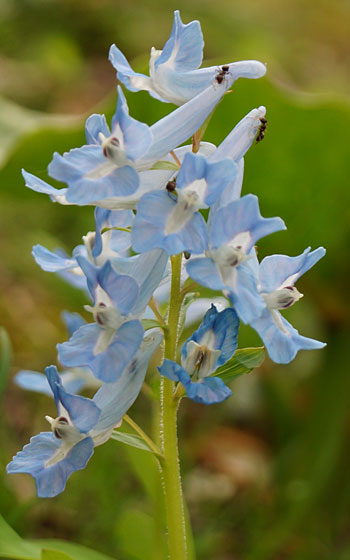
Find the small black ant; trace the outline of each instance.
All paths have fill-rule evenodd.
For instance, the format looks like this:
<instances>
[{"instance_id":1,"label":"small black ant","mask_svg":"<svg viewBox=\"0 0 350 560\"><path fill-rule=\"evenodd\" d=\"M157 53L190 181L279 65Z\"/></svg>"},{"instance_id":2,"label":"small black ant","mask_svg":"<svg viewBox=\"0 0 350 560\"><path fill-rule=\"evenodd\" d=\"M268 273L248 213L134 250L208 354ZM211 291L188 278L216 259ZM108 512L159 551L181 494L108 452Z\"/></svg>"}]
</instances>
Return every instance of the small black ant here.
<instances>
[{"instance_id":1,"label":"small black ant","mask_svg":"<svg viewBox=\"0 0 350 560\"><path fill-rule=\"evenodd\" d=\"M259 119L261 123L260 128L259 126L258 132L256 138L256 143L261 142L259 141L263 140L267 126L267 122L269 121L263 117Z\"/></svg>"},{"instance_id":2,"label":"small black ant","mask_svg":"<svg viewBox=\"0 0 350 560\"><path fill-rule=\"evenodd\" d=\"M221 84L224 80L226 76L229 71L229 66L227 65L225 65L220 68L219 67L219 71L215 77L217 83Z\"/></svg>"},{"instance_id":3,"label":"small black ant","mask_svg":"<svg viewBox=\"0 0 350 560\"><path fill-rule=\"evenodd\" d=\"M171 193L172 192L174 192L176 188L176 178L173 180L168 182L166 186L166 190Z\"/></svg>"}]
</instances>

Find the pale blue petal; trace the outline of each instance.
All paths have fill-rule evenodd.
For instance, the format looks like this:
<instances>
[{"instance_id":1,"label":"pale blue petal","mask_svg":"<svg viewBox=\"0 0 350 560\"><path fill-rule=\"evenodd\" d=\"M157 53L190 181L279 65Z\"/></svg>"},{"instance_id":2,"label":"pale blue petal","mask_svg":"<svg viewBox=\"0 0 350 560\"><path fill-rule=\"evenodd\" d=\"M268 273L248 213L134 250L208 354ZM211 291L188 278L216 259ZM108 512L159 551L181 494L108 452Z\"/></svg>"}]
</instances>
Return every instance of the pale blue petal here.
<instances>
[{"instance_id":1,"label":"pale blue petal","mask_svg":"<svg viewBox=\"0 0 350 560\"><path fill-rule=\"evenodd\" d=\"M204 201L208 205L213 204L227 184L235 178L237 171L237 167L233 162L228 159L213 163L211 163L203 156L199 154L185 153L182 165L177 177L176 186L180 189L185 187L197 180L204 179L207 183L207 190Z\"/></svg>"},{"instance_id":2,"label":"pale blue petal","mask_svg":"<svg viewBox=\"0 0 350 560\"><path fill-rule=\"evenodd\" d=\"M72 335L75 331L86 323L85 319L78 313L74 312L63 311L61 314L62 319L70 335Z\"/></svg>"},{"instance_id":3,"label":"pale blue petal","mask_svg":"<svg viewBox=\"0 0 350 560\"><path fill-rule=\"evenodd\" d=\"M141 78L150 82L150 88L151 86L151 79L148 77L142 74L134 72L123 53L113 44L110 48L109 55L109 59L113 66L117 71L117 78L128 90L133 91L139 91L140 88L134 86L129 78L132 76L137 76Z\"/></svg>"},{"instance_id":4,"label":"pale blue petal","mask_svg":"<svg viewBox=\"0 0 350 560\"><path fill-rule=\"evenodd\" d=\"M179 364L166 359L158 369L160 374L174 381L178 381L182 383L186 390L187 396L196 402L207 404L213 404L221 402L226 399L232 394L231 390L227 387L222 380L216 377L209 377L196 382L192 382L188 372L182 368Z\"/></svg>"},{"instance_id":5,"label":"pale blue petal","mask_svg":"<svg viewBox=\"0 0 350 560\"><path fill-rule=\"evenodd\" d=\"M95 292L98 282L97 278L98 274L99 268L94 266L88 259L83 256L77 256L77 262L84 274L86 279L87 286L93 301L95 301Z\"/></svg>"},{"instance_id":6,"label":"pale blue petal","mask_svg":"<svg viewBox=\"0 0 350 560\"><path fill-rule=\"evenodd\" d=\"M82 327L75 332L69 341L57 345L59 356L61 363L67 366L85 366L90 367L96 377L102 381L109 383L116 381L133 358L141 344L144 331L141 323L137 320L133 320L125 323L117 330L111 342L106 350L95 355L93 351L102 329L96 324L90 324Z\"/></svg>"},{"instance_id":7,"label":"pale blue petal","mask_svg":"<svg viewBox=\"0 0 350 560\"><path fill-rule=\"evenodd\" d=\"M191 382L190 376L186 370L176 363L171 360L165 359L160 367L157 368L160 374L165 377L173 381L180 382L187 388Z\"/></svg>"},{"instance_id":8,"label":"pale blue petal","mask_svg":"<svg viewBox=\"0 0 350 560\"><path fill-rule=\"evenodd\" d=\"M154 291L158 286L164 276L168 260L168 256L162 249L155 249L132 257L122 258L118 258L112 261L112 265L114 270L121 274L130 276L135 279L139 287L139 294L137 299L134 303L131 313L135 316L139 315L147 305Z\"/></svg>"},{"instance_id":9,"label":"pale blue petal","mask_svg":"<svg viewBox=\"0 0 350 560\"><path fill-rule=\"evenodd\" d=\"M300 255L295 257L291 257L284 255L274 255L264 258L260 265L260 275L261 291L268 293L278 289L287 279L291 277L290 283L289 285L293 286L300 276L310 269L316 262L324 256L326 252L322 246L310 253L310 246Z\"/></svg>"},{"instance_id":10,"label":"pale blue petal","mask_svg":"<svg viewBox=\"0 0 350 560\"><path fill-rule=\"evenodd\" d=\"M32 254L35 260L43 270L47 271L54 272L65 270L69 270L77 267L77 262L75 258L70 258L61 250L57 250L57 252L53 252L40 245L35 245L32 249Z\"/></svg>"},{"instance_id":11,"label":"pale blue petal","mask_svg":"<svg viewBox=\"0 0 350 560\"><path fill-rule=\"evenodd\" d=\"M298 351L302 349L310 350L323 348L325 344L319 341L299 335L298 331L283 317L279 314L281 318L284 328L287 332L285 333L278 327L274 321L270 311L266 308L260 317L250 324L257 332L261 338L271 359L275 362L285 364L291 362L295 357Z\"/></svg>"},{"instance_id":12,"label":"pale blue petal","mask_svg":"<svg viewBox=\"0 0 350 560\"><path fill-rule=\"evenodd\" d=\"M249 243L245 249L249 252L257 240L269 234L286 228L282 219L278 217L274 218L263 218L260 213L258 202L258 198L254 195L249 194L238 200L233 202L217 211L211 218L210 223L209 235L212 248L217 248L229 242L237 235L242 232L250 232L250 238Z\"/></svg>"},{"instance_id":13,"label":"pale blue petal","mask_svg":"<svg viewBox=\"0 0 350 560\"><path fill-rule=\"evenodd\" d=\"M45 375L41 373L29 370L22 370L16 374L14 378L15 383L20 387L27 390L31 390L37 392L45 394L52 397L52 392L48 383L47 379Z\"/></svg>"},{"instance_id":14,"label":"pale blue petal","mask_svg":"<svg viewBox=\"0 0 350 560\"><path fill-rule=\"evenodd\" d=\"M261 123L260 118L265 117L266 111L265 107L262 106L251 111L235 126L231 132L217 148L215 152L209 157L210 161L218 161L224 158L228 157L237 162L244 156L254 141Z\"/></svg>"},{"instance_id":15,"label":"pale blue petal","mask_svg":"<svg viewBox=\"0 0 350 560\"><path fill-rule=\"evenodd\" d=\"M212 289L213 290L221 290L225 288L217 266L211 258L203 257L198 258L191 258L186 264L186 269L190 277L194 280L199 284Z\"/></svg>"},{"instance_id":16,"label":"pale blue petal","mask_svg":"<svg viewBox=\"0 0 350 560\"><path fill-rule=\"evenodd\" d=\"M187 24L183 24L178 10L174 11L174 21L171 36L165 44L161 54L155 63L155 67L165 64L176 71L186 72L198 68L202 62L204 42L200 24L197 20L193 21Z\"/></svg>"},{"instance_id":17,"label":"pale blue petal","mask_svg":"<svg viewBox=\"0 0 350 560\"><path fill-rule=\"evenodd\" d=\"M116 114L112 121L112 135L114 128L118 123L123 134L124 147L127 157L133 161L141 157L148 150L152 140L152 134L148 125L140 122L130 116L125 96L120 86L118 86L118 101Z\"/></svg>"},{"instance_id":18,"label":"pale blue petal","mask_svg":"<svg viewBox=\"0 0 350 560\"><path fill-rule=\"evenodd\" d=\"M232 395L231 391L219 377L208 377L197 382L191 382L189 386L186 388L187 396L194 401L200 403L208 405L219 403L225 400Z\"/></svg>"},{"instance_id":19,"label":"pale blue petal","mask_svg":"<svg viewBox=\"0 0 350 560\"><path fill-rule=\"evenodd\" d=\"M90 178L81 173L80 178L76 178L74 182L70 186L67 193L67 200L77 205L81 205L97 203L102 200L117 197L123 197L131 195L138 189L139 183L139 175L135 169L130 166L125 166L120 168L116 168L107 175L100 178ZM98 167L95 164L94 168Z\"/></svg>"},{"instance_id":20,"label":"pale blue petal","mask_svg":"<svg viewBox=\"0 0 350 560\"><path fill-rule=\"evenodd\" d=\"M203 91L197 96L157 122L150 129L153 136L153 141L149 150L141 159L139 163L153 162L159 160L163 156L184 142L197 131L225 93L232 86L232 80L230 77L220 84L213 84Z\"/></svg>"},{"instance_id":21,"label":"pale blue petal","mask_svg":"<svg viewBox=\"0 0 350 560\"><path fill-rule=\"evenodd\" d=\"M100 145L94 145L90 144L77 148L72 149L68 152L64 153L63 156L55 152L52 160L48 167L49 175L53 178L59 181L65 182L69 185L80 179L87 173L92 171L107 160L105 159Z\"/></svg>"},{"instance_id":22,"label":"pale blue petal","mask_svg":"<svg viewBox=\"0 0 350 560\"><path fill-rule=\"evenodd\" d=\"M121 275L116 272L109 261L107 261L98 273L97 278L98 283L109 296L118 310L122 315L126 315L130 313L139 295L139 288L137 282L132 276L126 275Z\"/></svg>"},{"instance_id":23,"label":"pale blue petal","mask_svg":"<svg viewBox=\"0 0 350 560\"><path fill-rule=\"evenodd\" d=\"M140 252L148 251L155 248L161 248L169 254L177 254L183 251L188 251L195 254L204 252L207 247L207 235L206 224L203 218L198 212L193 214L186 224L175 233L165 235L166 220L175 206L176 202L167 192L157 191L143 196L137 207L137 213L132 232L132 244L135 251Z\"/></svg>"},{"instance_id":24,"label":"pale blue petal","mask_svg":"<svg viewBox=\"0 0 350 560\"><path fill-rule=\"evenodd\" d=\"M142 386L150 359L156 348L163 339L163 335L159 332L154 332L145 338L141 346L136 355L121 376L116 382L102 385L95 395L93 399L95 403L101 410L101 415L97 424L94 429L94 432L103 431L114 426L119 422L138 396Z\"/></svg>"},{"instance_id":25,"label":"pale blue petal","mask_svg":"<svg viewBox=\"0 0 350 560\"><path fill-rule=\"evenodd\" d=\"M101 412L100 410L92 400L84 397L68 393L64 388L60 377L55 366L50 366L45 369L45 373L53 393L57 409L59 413L59 403L61 403L68 413L72 422L79 431L83 433L87 433L94 427L98 420Z\"/></svg>"},{"instance_id":26,"label":"pale blue petal","mask_svg":"<svg viewBox=\"0 0 350 560\"><path fill-rule=\"evenodd\" d=\"M254 270L250 265L250 259L242 262L237 268L236 282L234 287L228 286L232 303L240 318L245 324L249 323L256 318L260 316L265 307L265 304L259 293L257 283L258 281Z\"/></svg>"},{"instance_id":27,"label":"pale blue petal","mask_svg":"<svg viewBox=\"0 0 350 560\"><path fill-rule=\"evenodd\" d=\"M108 126L104 115L96 114L92 114L94 115L89 116L85 124L85 131L87 144L100 144L99 133L101 133L106 137L110 137L110 131Z\"/></svg>"},{"instance_id":28,"label":"pale blue petal","mask_svg":"<svg viewBox=\"0 0 350 560\"><path fill-rule=\"evenodd\" d=\"M229 182L229 183L223 190L218 199L211 207L209 215L208 224L210 223L211 216L221 208L236 200L240 199L243 180L244 166L244 160L242 157L237 164L237 173L233 181Z\"/></svg>"},{"instance_id":29,"label":"pale blue petal","mask_svg":"<svg viewBox=\"0 0 350 560\"><path fill-rule=\"evenodd\" d=\"M7 473L26 473L31 475L35 479L37 488L37 493L39 497L54 497L64 490L67 480L71 474L75 471L83 469L86 465L93 453L93 440L89 437L85 438L77 443L68 453L63 460L49 467L45 467L46 462L58 451L62 444L62 440L56 439L52 432L42 432L36 436L32 437L30 441L12 460L7 467Z\"/></svg>"},{"instance_id":30,"label":"pale blue petal","mask_svg":"<svg viewBox=\"0 0 350 560\"><path fill-rule=\"evenodd\" d=\"M13 381L20 387L24 389L33 391L53 397L52 391L49 384L46 376L42 373L26 370L22 370L16 374ZM84 380L82 376L74 376L73 371L61 374L60 376L63 387L69 392L74 394L80 392L85 384Z\"/></svg>"},{"instance_id":31,"label":"pale blue petal","mask_svg":"<svg viewBox=\"0 0 350 560\"><path fill-rule=\"evenodd\" d=\"M41 193L48 194L53 202L65 200L65 196L67 192L67 188L57 189L53 187L44 181L22 169L22 174L25 181L26 186L35 191Z\"/></svg>"}]
</instances>

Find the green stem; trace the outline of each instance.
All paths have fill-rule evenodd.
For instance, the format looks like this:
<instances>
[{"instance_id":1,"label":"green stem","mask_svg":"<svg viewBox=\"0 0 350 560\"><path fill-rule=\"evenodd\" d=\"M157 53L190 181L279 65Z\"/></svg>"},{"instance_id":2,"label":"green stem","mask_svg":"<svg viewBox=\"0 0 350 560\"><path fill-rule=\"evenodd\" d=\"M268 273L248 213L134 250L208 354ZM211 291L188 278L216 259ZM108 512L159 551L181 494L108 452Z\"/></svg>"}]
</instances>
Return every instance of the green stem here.
<instances>
[{"instance_id":1,"label":"green stem","mask_svg":"<svg viewBox=\"0 0 350 560\"><path fill-rule=\"evenodd\" d=\"M142 429L142 428L127 415L126 414L122 417L124 421L129 424L129 426L133 428L133 429L144 441L157 457L161 462L164 459L158 447L157 446L152 440Z\"/></svg>"},{"instance_id":2,"label":"green stem","mask_svg":"<svg viewBox=\"0 0 350 560\"><path fill-rule=\"evenodd\" d=\"M186 534L183 497L180 472L177 437L177 411L179 400L174 398L174 382L167 378L161 377L161 447L165 460L162 465L163 478L167 515L169 558L173 560L186 560L187 556ZM171 291L168 318L168 325L169 329L165 339L165 358L176 361L176 356L178 333L178 327L181 304L180 282L182 253L171 257L172 270Z\"/></svg>"}]
</instances>

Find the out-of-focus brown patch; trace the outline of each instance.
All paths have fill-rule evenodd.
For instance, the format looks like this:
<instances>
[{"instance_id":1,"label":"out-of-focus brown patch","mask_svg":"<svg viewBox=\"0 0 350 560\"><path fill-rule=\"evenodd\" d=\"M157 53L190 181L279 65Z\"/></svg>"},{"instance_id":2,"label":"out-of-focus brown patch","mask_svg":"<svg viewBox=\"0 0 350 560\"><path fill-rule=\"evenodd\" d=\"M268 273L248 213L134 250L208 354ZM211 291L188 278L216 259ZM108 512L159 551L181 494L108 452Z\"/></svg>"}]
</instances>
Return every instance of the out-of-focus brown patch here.
<instances>
[{"instance_id":1,"label":"out-of-focus brown patch","mask_svg":"<svg viewBox=\"0 0 350 560\"><path fill-rule=\"evenodd\" d=\"M204 466L210 469L227 475L238 488L244 488L252 486L266 487L269 481L270 475L270 459L268 450L266 444L258 437L240 430L227 427L220 427L202 440L197 452L197 458Z\"/></svg>"}]
</instances>

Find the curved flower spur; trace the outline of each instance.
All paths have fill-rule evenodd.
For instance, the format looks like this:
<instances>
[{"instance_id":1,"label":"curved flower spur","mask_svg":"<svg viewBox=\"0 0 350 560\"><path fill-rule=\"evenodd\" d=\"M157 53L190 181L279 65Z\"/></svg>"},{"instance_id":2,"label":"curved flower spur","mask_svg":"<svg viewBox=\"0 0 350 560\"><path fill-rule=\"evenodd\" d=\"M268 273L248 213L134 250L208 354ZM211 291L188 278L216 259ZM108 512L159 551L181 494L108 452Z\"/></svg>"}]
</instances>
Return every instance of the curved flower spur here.
<instances>
[{"instance_id":1,"label":"curved flower spur","mask_svg":"<svg viewBox=\"0 0 350 560\"><path fill-rule=\"evenodd\" d=\"M124 415L138 396L144 379L150 358L162 339L162 335L158 332L149 335L145 338L140 349L134 359L115 383L104 384L91 399L72 394L65 390L60 377L55 366L46 367L45 372L54 397L57 409L57 418L45 417L51 425L52 432L42 432L31 438L30 442L12 460L7 467L7 473L28 473L35 479L38 497L54 497L65 489L67 480L73 472L85 468L93 453L95 447L104 443L111 437L113 429L119 426Z\"/></svg>"},{"instance_id":2,"label":"curved flower spur","mask_svg":"<svg viewBox=\"0 0 350 560\"><path fill-rule=\"evenodd\" d=\"M202 64L204 41L199 21L193 21L187 24L182 23L178 9L174 13L174 22L170 37L161 51L152 47L149 65L149 76L134 72L122 52L113 44L110 49L109 58L112 64L117 71L117 78L128 89L134 92L146 89L154 98L164 102L170 102L176 105L182 105L201 93L213 83L220 84L227 80L232 82L241 77L256 79L262 77L266 71L266 67L260 62L253 60L230 63L226 63L220 67L216 66L205 68L198 68Z\"/></svg>"}]
</instances>

